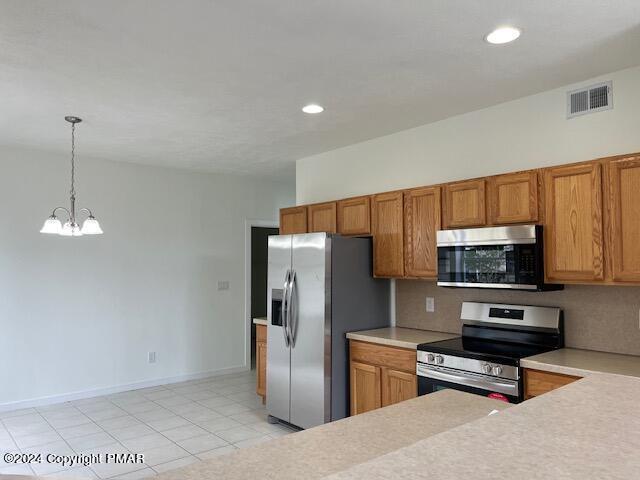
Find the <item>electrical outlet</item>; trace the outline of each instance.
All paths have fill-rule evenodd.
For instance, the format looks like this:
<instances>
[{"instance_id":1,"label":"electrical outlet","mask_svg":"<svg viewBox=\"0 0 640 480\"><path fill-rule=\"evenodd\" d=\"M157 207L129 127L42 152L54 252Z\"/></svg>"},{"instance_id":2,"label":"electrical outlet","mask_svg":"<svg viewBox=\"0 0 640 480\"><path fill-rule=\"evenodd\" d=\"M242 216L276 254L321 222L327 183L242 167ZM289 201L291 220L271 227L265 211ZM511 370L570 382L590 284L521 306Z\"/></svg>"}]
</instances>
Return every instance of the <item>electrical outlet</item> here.
<instances>
[{"instance_id":1,"label":"electrical outlet","mask_svg":"<svg viewBox=\"0 0 640 480\"><path fill-rule=\"evenodd\" d=\"M426 312L435 312L435 301L434 297L426 297Z\"/></svg>"},{"instance_id":2,"label":"electrical outlet","mask_svg":"<svg viewBox=\"0 0 640 480\"><path fill-rule=\"evenodd\" d=\"M154 351L150 352L148 352L148 363L156 363L156 352Z\"/></svg>"},{"instance_id":3,"label":"electrical outlet","mask_svg":"<svg viewBox=\"0 0 640 480\"><path fill-rule=\"evenodd\" d=\"M229 290L229 281L218 281L218 291Z\"/></svg>"}]
</instances>

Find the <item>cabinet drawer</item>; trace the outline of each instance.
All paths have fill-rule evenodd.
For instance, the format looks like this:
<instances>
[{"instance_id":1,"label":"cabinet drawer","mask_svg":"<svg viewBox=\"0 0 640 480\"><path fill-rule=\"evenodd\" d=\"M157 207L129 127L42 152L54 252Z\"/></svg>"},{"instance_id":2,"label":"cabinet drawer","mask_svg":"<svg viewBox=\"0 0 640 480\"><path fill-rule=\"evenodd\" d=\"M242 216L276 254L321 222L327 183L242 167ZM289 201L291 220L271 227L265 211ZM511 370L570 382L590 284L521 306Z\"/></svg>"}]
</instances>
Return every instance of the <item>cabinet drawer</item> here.
<instances>
[{"instance_id":1,"label":"cabinet drawer","mask_svg":"<svg viewBox=\"0 0 640 480\"><path fill-rule=\"evenodd\" d=\"M548 392L566 385L580 379L580 377L566 375L555 373L526 369L524 378L525 386L525 398L530 398L541 395Z\"/></svg>"},{"instance_id":2,"label":"cabinet drawer","mask_svg":"<svg viewBox=\"0 0 640 480\"><path fill-rule=\"evenodd\" d=\"M256 326L256 341L259 342L266 342L267 340L267 329L266 325L262 325L258 324Z\"/></svg>"},{"instance_id":3,"label":"cabinet drawer","mask_svg":"<svg viewBox=\"0 0 640 480\"><path fill-rule=\"evenodd\" d=\"M368 364L391 368L415 374L416 370L416 351L412 350L394 347L384 346L376 344L351 340L350 343L350 356L351 360Z\"/></svg>"}]
</instances>

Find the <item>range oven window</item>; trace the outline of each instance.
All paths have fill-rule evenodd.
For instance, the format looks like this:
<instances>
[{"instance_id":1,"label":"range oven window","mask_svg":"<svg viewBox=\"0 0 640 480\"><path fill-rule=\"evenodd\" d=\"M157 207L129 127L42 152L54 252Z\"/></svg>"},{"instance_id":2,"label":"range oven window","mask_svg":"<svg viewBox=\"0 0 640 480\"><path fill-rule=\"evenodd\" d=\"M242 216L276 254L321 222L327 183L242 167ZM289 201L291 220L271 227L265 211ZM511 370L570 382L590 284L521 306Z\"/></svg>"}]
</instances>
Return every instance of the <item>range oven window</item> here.
<instances>
[{"instance_id":1,"label":"range oven window","mask_svg":"<svg viewBox=\"0 0 640 480\"><path fill-rule=\"evenodd\" d=\"M454 246L438 248L438 280L445 282L472 283L507 284L536 284L535 261L535 246L530 244L523 245Z\"/></svg>"}]
</instances>

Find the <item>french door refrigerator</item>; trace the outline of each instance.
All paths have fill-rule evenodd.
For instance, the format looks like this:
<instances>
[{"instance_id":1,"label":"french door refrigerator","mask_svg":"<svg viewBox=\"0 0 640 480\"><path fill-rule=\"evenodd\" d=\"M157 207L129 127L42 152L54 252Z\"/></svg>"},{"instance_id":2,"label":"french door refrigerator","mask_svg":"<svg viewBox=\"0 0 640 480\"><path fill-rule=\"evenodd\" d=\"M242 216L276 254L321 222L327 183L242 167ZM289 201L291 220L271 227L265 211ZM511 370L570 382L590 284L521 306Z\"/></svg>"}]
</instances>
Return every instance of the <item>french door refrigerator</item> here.
<instances>
[{"instance_id":1,"label":"french door refrigerator","mask_svg":"<svg viewBox=\"0 0 640 480\"><path fill-rule=\"evenodd\" d=\"M268 241L267 324L267 409L270 416L302 428L308 428L348 416L349 402L347 332L389 326L389 280L372 278L372 246L370 238L350 238L322 233L303 234L270 236Z\"/></svg>"}]
</instances>

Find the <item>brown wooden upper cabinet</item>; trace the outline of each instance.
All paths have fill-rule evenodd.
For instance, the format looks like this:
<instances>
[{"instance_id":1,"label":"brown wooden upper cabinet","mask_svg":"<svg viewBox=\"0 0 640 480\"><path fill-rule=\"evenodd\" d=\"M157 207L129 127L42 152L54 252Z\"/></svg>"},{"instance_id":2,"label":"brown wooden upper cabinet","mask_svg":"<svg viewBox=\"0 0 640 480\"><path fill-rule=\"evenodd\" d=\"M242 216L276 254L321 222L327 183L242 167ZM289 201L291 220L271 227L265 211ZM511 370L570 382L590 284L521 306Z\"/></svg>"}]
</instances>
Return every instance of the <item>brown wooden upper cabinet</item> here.
<instances>
[{"instance_id":1,"label":"brown wooden upper cabinet","mask_svg":"<svg viewBox=\"0 0 640 480\"><path fill-rule=\"evenodd\" d=\"M280 210L280 234L286 234L307 233L307 206L301 206L297 207L284 208Z\"/></svg>"},{"instance_id":2,"label":"brown wooden upper cabinet","mask_svg":"<svg viewBox=\"0 0 640 480\"><path fill-rule=\"evenodd\" d=\"M405 266L405 275L409 277L437 277L437 262L436 233L441 227L441 191L439 187L428 187L409 190L404 193L404 234L405 248L404 252Z\"/></svg>"},{"instance_id":3,"label":"brown wooden upper cabinet","mask_svg":"<svg viewBox=\"0 0 640 480\"><path fill-rule=\"evenodd\" d=\"M337 232L343 235L371 235L371 221L370 217L371 209L369 196L364 196L337 201Z\"/></svg>"},{"instance_id":4,"label":"brown wooden upper cabinet","mask_svg":"<svg viewBox=\"0 0 640 480\"><path fill-rule=\"evenodd\" d=\"M404 277L404 266L403 253L404 249L403 234L403 192L391 192L375 195L372 199L372 219L374 276L381 277Z\"/></svg>"},{"instance_id":5,"label":"brown wooden upper cabinet","mask_svg":"<svg viewBox=\"0 0 640 480\"><path fill-rule=\"evenodd\" d=\"M610 255L612 267L612 280L622 282L640 282L640 155L611 161L607 166L609 194L607 201L607 210L609 214L610 230L610 242L611 250Z\"/></svg>"},{"instance_id":6,"label":"brown wooden upper cabinet","mask_svg":"<svg viewBox=\"0 0 640 480\"><path fill-rule=\"evenodd\" d=\"M538 175L537 171L501 175L488 178L488 204L490 219L490 223L497 225L502 224L529 223L539 221L538 202Z\"/></svg>"},{"instance_id":7,"label":"brown wooden upper cabinet","mask_svg":"<svg viewBox=\"0 0 640 480\"><path fill-rule=\"evenodd\" d=\"M473 180L448 184L444 186L444 224L445 228L477 227L486 225L485 188L485 179Z\"/></svg>"},{"instance_id":8,"label":"brown wooden upper cabinet","mask_svg":"<svg viewBox=\"0 0 640 480\"><path fill-rule=\"evenodd\" d=\"M585 164L545 169L545 244L546 276L549 281L597 281L604 279L603 256L602 208L602 189L601 166L598 162Z\"/></svg>"},{"instance_id":9,"label":"brown wooden upper cabinet","mask_svg":"<svg viewBox=\"0 0 640 480\"><path fill-rule=\"evenodd\" d=\"M336 202L328 202L326 203L310 205L307 207L308 211L308 232L319 232L336 233Z\"/></svg>"}]
</instances>

